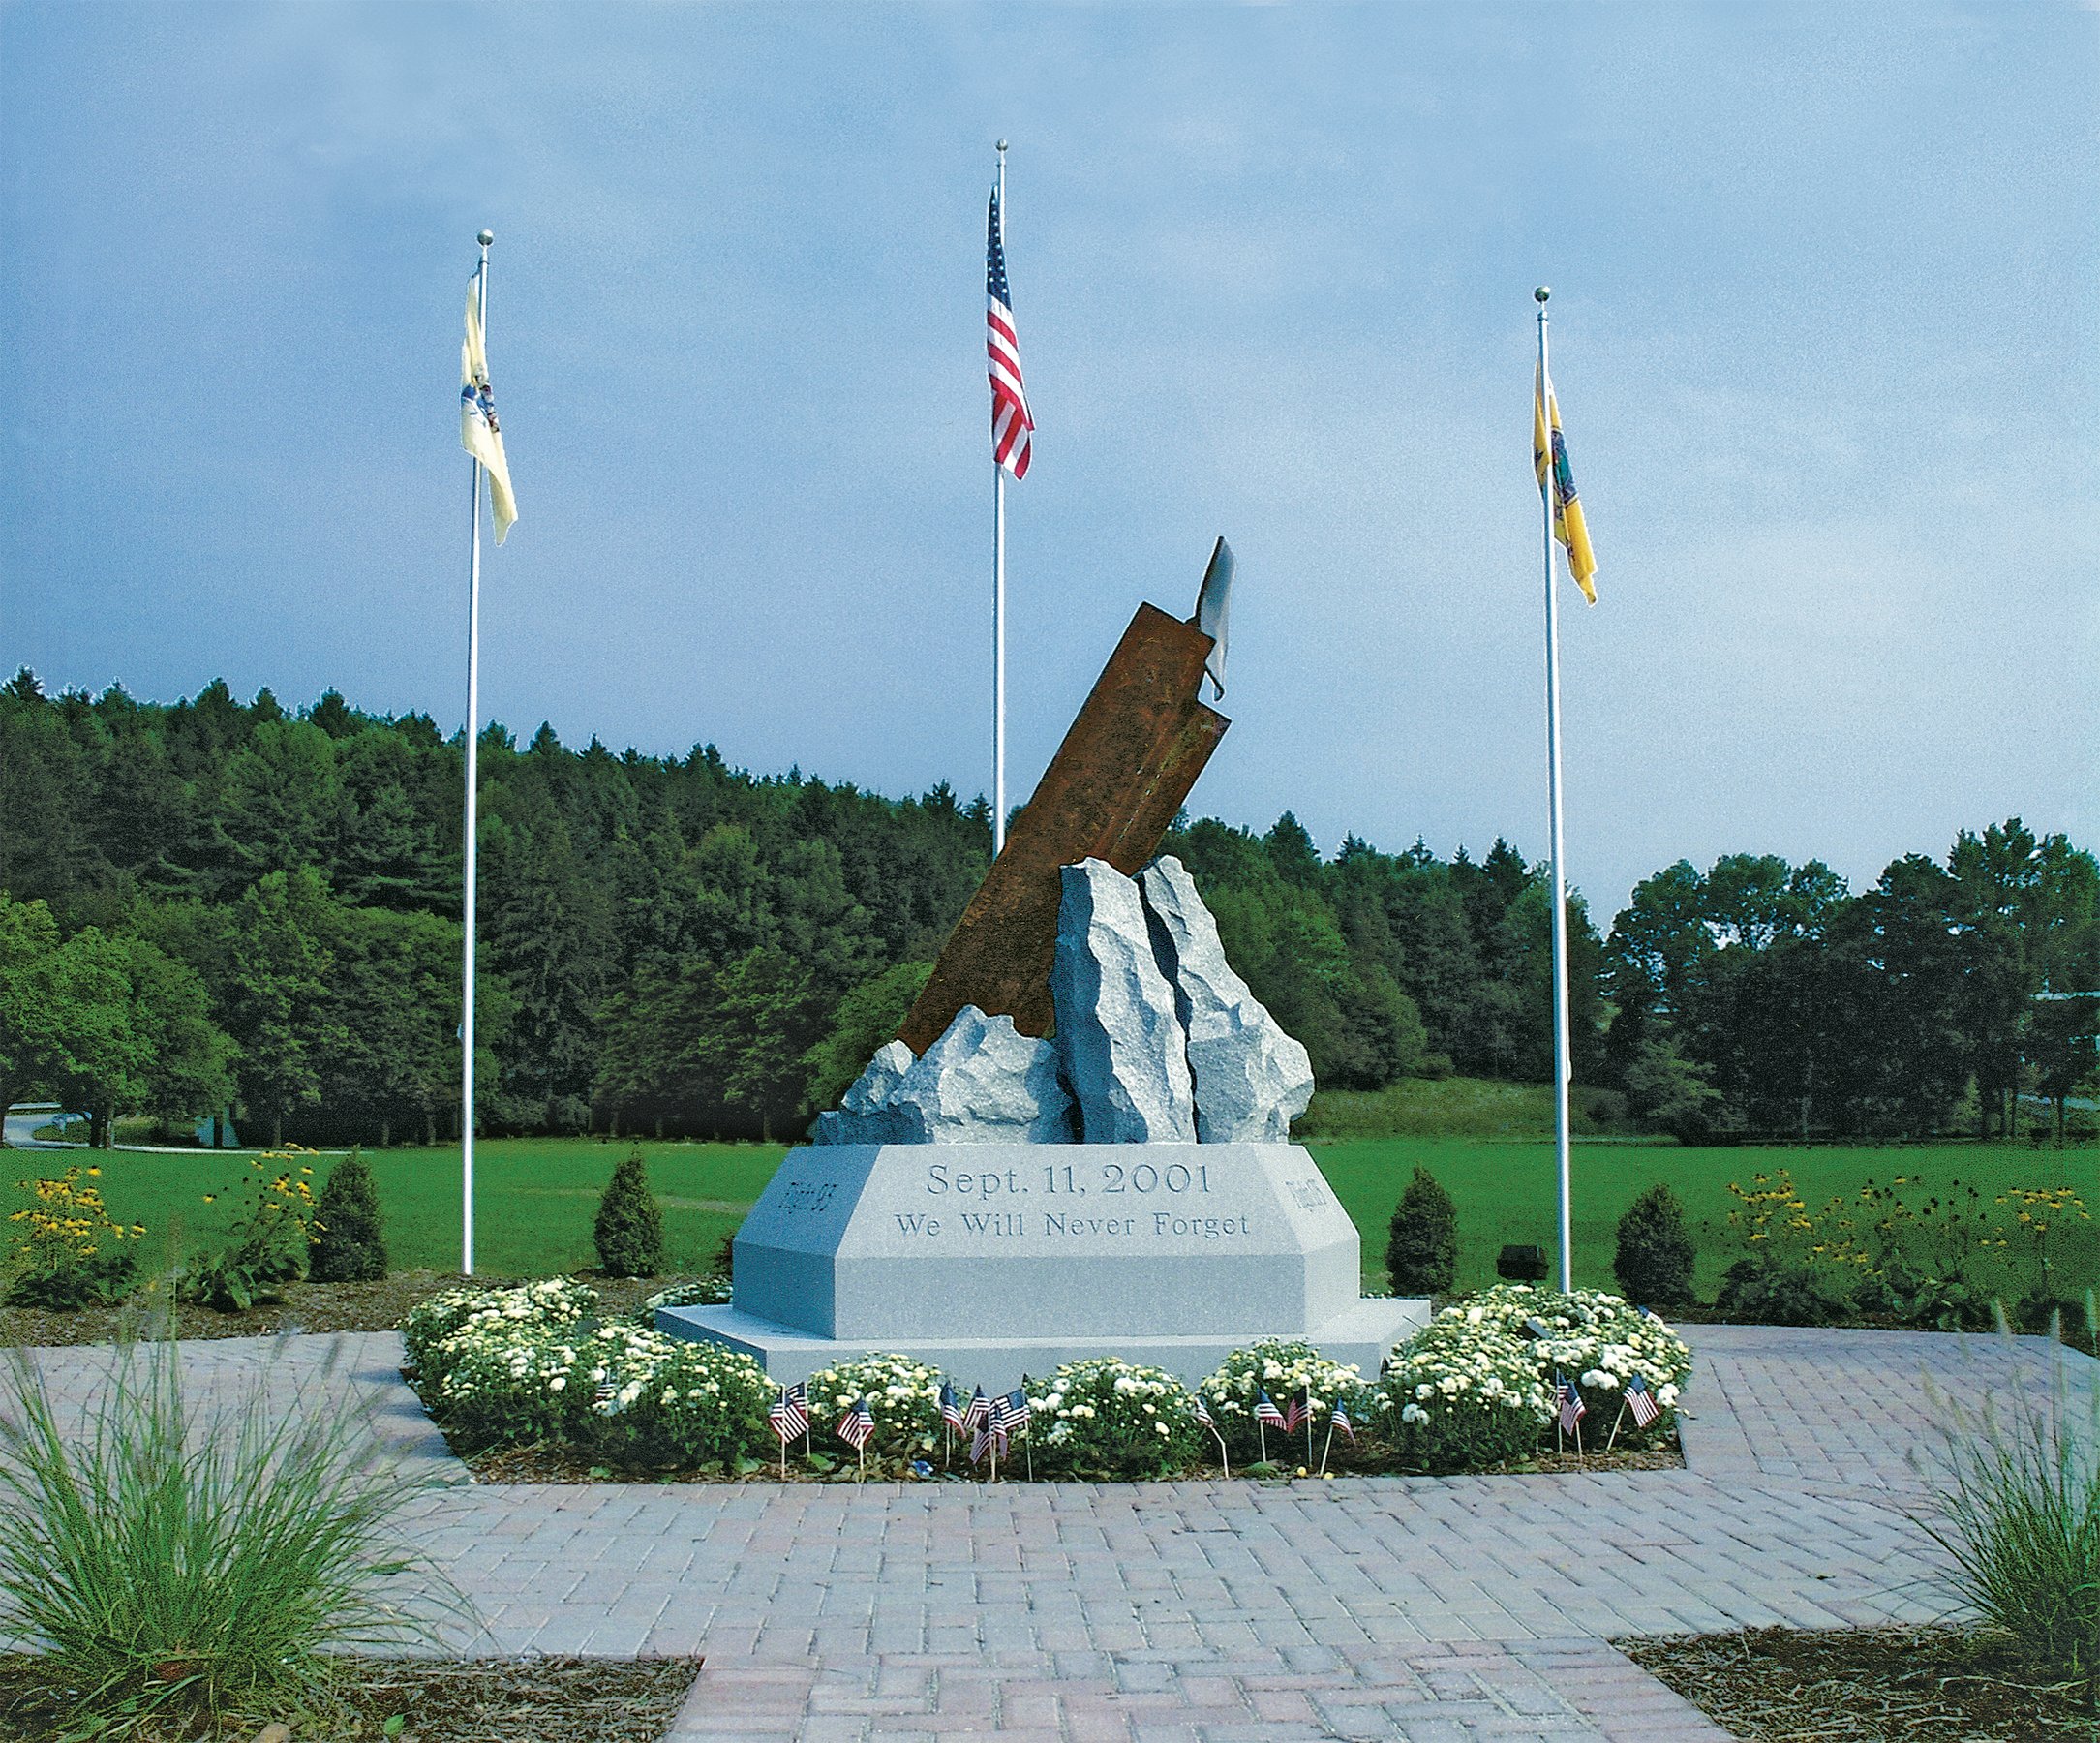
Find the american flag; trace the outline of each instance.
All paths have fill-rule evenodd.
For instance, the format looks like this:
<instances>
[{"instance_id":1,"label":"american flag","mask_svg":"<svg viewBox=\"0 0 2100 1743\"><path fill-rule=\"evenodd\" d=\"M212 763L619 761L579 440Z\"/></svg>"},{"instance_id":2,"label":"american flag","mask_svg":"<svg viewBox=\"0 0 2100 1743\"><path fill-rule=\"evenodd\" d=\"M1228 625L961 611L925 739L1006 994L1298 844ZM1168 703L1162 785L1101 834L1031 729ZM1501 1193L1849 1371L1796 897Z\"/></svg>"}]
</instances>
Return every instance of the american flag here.
<instances>
[{"instance_id":1,"label":"american flag","mask_svg":"<svg viewBox=\"0 0 2100 1743\"><path fill-rule=\"evenodd\" d=\"M1557 1388L1559 1403L1559 1425L1562 1433L1573 1434L1579 1422L1587 1413L1587 1408L1573 1383L1561 1376L1557 1376Z\"/></svg>"},{"instance_id":2,"label":"american flag","mask_svg":"<svg viewBox=\"0 0 2100 1743\"><path fill-rule=\"evenodd\" d=\"M1331 1415L1331 1429L1342 1433L1354 1444L1357 1438L1344 1401L1338 1398L1333 1407Z\"/></svg>"},{"instance_id":3,"label":"american flag","mask_svg":"<svg viewBox=\"0 0 2100 1743\"><path fill-rule=\"evenodd\" d=\"M1031 456L1030 433L1034 427L1025 392L1006 270L999 192L995 184L991 195L988 222L988 276L987 285L988 362L992 403L992 441L995 462L1018 479L1026 475Z\"/></svg>"},{"instance_id":4,"label":"american flag","mask_svg":"<svg viewBox=\"0 0 2100 1743\"><path fill-rule=\"evenodd\" d=\"M952 1429L961 1431L965 1428L963 1409L951 1385L944 1381L939 1393L939 1413L942 1421Z\"/></svg>"},{"instance_id":5,"label":"american flag","mask_svg":"<svg viewBox=\"0 0 2100 1743\"><path fill-rule=\"evenodd\" d=\"M779 1441L784 1445L807 1431L808 1420L804 1402L794 1394L803 1390L798 1386L793 1391L784 1387L768 1412L768 1421Z\"/></svg>"},{"instance_id":6,"label":"american flag","mask_svg":"<svg viewBox=\"0 0 2100 1743\"><path fill-rule=\"evenodd\" d=\"M1199 1392L1194 1395L1193 1405L1195 1417L1201 1425L1215 1432L1215 1423L1204 1397Z\"/></svg>"},{"instance_id":7,"label":"american flag","mask_svg":"<svg viewBox=\"0 0 2100 1743\"><path fill-rule=\"evenodd\" d=\"M1264 1390L1260 1390L1255 1414L1258 1422L1289 1432L1292 1425Z\"/></svg>"},{"instance_id":8,"label":"american flag","mask_svg":"<svg viewBox=\"0 0 2100 1743\"><path fill-rule=\"evenodd\" d=\"M875 1422L866 1397L858 1400L840 1419L836 1431L838 1437L859 1452L864 1450L875 1433Z\"/></svg>"},{"instance_id":9,"label":"american flag","mask_svg":"<svg viewBox=\"0 0 2100 1743\"><path fill-rule=\"evenodd\" d=\"M973 1463L982 1462L989 1452L1003 1453L1006 1450L1007 1438L996 1416L989 1413L976 1426L971 1440L970 1458Z\"/></svg>"},{"instance_id":10,"label":"american flag","mask_svg":"<svg viewBox=\"0 0 2100 1743\"><path fill-rule=\"evenodd\" d=\"M1291 1397L1283 1424L1286 1432L1293 1432L1305 1423L1312 1413L1308 1387L1301 1386Z\"/></svg>"},{"instance_id":11,"label":"american flag","mask_svg":"<svg viewBox=\"0 0 2100 1743\"><path fill-rule=\"evenodd\" d=\"M1024 1387L1020 1387L997 1400L994 1405L994 1422L1004 1435L1011 1437L1026 1433L1032 1421L1032 1411Z\"/></svg>"},{"instance_id":12,"label":"american flag","mask_svg":"<svg viewBox=\"0 0 2100 1743\"><path fill-rule=\"evenodd\" d=\"M973 1432L982 1428L989 1420L989 1403L980 1387L975 1389L973 1396L963 1414L959 1427L966 1432Z\"/></svg>"},{"instance_id":13,"label":"american flag","mask_svg":"<svg viewBox=\"0 0 2100 1743\"><path fill-rule=\"evenodd\" d=\"M1660 1408L1641 1376L1636 1374L1628 1379L1625 1395L1626 1405L1635 1423L1637 1428L1645 1428L1658 1420L1661 1413Z\"/></svg>"}]
</instances>

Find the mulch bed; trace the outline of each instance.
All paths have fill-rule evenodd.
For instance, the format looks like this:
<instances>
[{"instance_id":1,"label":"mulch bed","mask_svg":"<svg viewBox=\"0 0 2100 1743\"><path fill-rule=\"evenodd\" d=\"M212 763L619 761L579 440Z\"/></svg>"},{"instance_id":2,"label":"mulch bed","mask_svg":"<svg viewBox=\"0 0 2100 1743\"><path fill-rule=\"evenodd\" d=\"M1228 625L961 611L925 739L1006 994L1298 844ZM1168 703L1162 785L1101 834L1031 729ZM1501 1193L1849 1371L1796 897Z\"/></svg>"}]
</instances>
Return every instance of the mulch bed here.
<instances>
[{"instance_id":1,"label":"mulch bed","mask_svg":"<svg viewBox=\"0 0 2100 1743\"><path fill-rule=\"evenodd\" d=\"M558 1443L490 1448L462 1455L476 1483L495 1484L567 1484L610 1482L665 1483L724 1483L777 1484L783 1481L776 1460L741 1474L717 1464L683 1470L617 1470L598 1464ZM1686 1468L1682 1452L1674 1442L1665 1446L1583 1456L1546 1454L1491 1468L1485 1475L1592 1474ZM785 1482L792 1483L859 1482L859 1467L849 1451L841 1449L836 1468L820 1473L804 1464L799 1449L790 1454ZM867 1482L973 1482L985 1480L985 1472L971 1470L959 1459L956 1470L944 1472L937 1466L931 1478L910 1478L897 1461L869 1459ZM1393 1473L1350 1468L1339 1452L1329 1466L1337 1481ZM1025 1454L1001 1460L1000 1481L1025 1481ZM1293 1477L1295 1467L1277 1465L1257 1473L1257 1481L1317 1481ZM1190 1480L1221 1479L1220 1468L1206 1465L1187 1474ZM1234 1479L1247 1473L1235 1463Z\"/></svg>"},{"instance_id":2,"label":"mulch bed","mask_svg":"<svg viewBox=\"0 0 2100 1743\"><path fill-rule=\"evenodd\" d=\"M345 1660L338 1692L350 1715L266 1714L189 1731L149 1730L136 1733L137 1743L253 1742L274 1720L298 1743L384 1737L384 1723L398 1714L405 1721L392 1743L658 1743L670 1728L700 1667L692 1658L618 1661L555 1658L482 1660L395 1660L358 1657ZM0 1660L0 1741L27 1743L59 1734L69 1715L51 1702L31 1659L15 1656Z\"/></svg>"},{"instance_id":3,"label":"mulch bed","mask_svg":"<svg viewBox=\"0 0 2100 1743\"><path fill-rule=\"evenodd\" d=\"M2100 1738L2100 1713L2092 1692L2051 1683L2024 1665L2005 1638L1970 1629L1893 1627L1809 1633L1774 1628L1725 1635L1618 1641L1628 1656L1745 1743L2047 1743Z\"/></svg>"},{"instance_id":4,"label":"mulch bed","mask_svg":"<svg viewBox=\"0 0 2100 1743\"><path fill-rule=\"evenodd\" d=\"M172 1311L174 1336L187 1340L312 1332L397 1330L414 1304L440 1291L468 1282L486 1287L516 1281L418 1269L396 1272L380 1282L328 1284L298 1282L284 1285L282 1300L230 1314L192 1304L176 1304ZM107 1343L124 1328L142 1329L159 1304L151 1288L120 1306L62 1312L23 1308L0 1308L0 1345L57 1346ZM580 1273L599 1294L604 1314L630 1311L669 1279L606 1279Z\"/></svg>"}]
</instances>

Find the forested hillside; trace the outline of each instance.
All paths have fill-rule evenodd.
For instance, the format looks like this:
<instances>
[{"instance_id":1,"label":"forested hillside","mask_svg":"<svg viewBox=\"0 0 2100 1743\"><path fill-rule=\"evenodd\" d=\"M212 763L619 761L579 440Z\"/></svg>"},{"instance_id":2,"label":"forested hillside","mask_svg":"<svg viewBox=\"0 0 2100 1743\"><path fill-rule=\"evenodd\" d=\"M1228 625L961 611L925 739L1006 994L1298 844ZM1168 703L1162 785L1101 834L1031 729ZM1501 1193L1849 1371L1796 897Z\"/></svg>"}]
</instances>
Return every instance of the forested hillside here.
<instances>
[{"instance_id":1,"label":"forested hillside","mask_svg":"<svg viewBox=\"0 0 2100 1743\"><path fill-rule=\"evenodd\" d=\"M234 1102L251 1128L319 1141L420 1141L457 1129L461 745L422 716L368 717L332 692L294 716L264 692L244 706L221 684L167 707L110 691L48 697L25 671L0 696L0 1093L174 1119ZM497 726L482 738L478 1118L484 1129L788 1135L837 1095L899 1017L989 859L989 813L944 787L897 801L801 776L752 777L703 747L679 759L563 747L545 726L523 748ZM2012 824L1961 838L1945 866L1909 856L1858 898L1823 866L1738 856L1702 874L1683 863L1643 883L1607 945L1571 902L1576 1077L1608 1113L1672 1130L1933 1131L1980 1099L2001 1120L2016 1086L2067 1095L2092 1067L2093 1000L2035 997L2100 987L2092 857ZM1352 837L1329 862L1289 813L1262 836L1205 818L1171 838L1217 913L1231 957L1335 1088L1451 1073L1539 1081L1550 1073L1550 915L1545 878L1500 840L1484 855L1385 854Z\"/></svg>"}]
</instances>

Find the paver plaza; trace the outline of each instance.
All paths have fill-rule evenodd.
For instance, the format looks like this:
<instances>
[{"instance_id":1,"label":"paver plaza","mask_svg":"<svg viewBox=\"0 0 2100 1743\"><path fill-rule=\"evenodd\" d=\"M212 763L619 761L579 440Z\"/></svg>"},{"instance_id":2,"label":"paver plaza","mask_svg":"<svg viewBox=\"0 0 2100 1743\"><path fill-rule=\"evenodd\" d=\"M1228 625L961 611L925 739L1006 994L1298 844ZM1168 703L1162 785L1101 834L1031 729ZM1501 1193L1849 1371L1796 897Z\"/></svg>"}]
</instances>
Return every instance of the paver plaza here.
<instances>
[{"instance_id":1,"label":"paver plaza","mask_svg":"<svg viewBox=\"0 0 2100 1743\"><path fill-rule=\"evenodd\" d=\"M330 1409L352 1392L441 1483L412 1508L408 1530L472 1599L490 1629L484 1649L613 1656L702 1653L707 1660L675 1738L903 1739L971 1731L1038 1739L1315 1739L1716 1738L1723 1734L1607 1644L1614 1637L1778 1624L1818 1628L1936 1616L1922 1475L1939 1441L1923 1376L1969 1403L2047 1388L2048 1345L1910 1332L1689 1327L1699 1363L1682 1422L1688 1470L1568 1476L1346 1479L1263 1485L1237 1481L1121 1484L484 1485L470 1483L399 1377L400 1342L391 1332L187 1344L186 1376L203 1397L265 1374L289 1406ZM71 1348L36 1354L70 1408L87 1408L107 1352ZM2100 1385L2100 1363L2072 1355L2073 1384Z\"/></svg>"}]
</instances>

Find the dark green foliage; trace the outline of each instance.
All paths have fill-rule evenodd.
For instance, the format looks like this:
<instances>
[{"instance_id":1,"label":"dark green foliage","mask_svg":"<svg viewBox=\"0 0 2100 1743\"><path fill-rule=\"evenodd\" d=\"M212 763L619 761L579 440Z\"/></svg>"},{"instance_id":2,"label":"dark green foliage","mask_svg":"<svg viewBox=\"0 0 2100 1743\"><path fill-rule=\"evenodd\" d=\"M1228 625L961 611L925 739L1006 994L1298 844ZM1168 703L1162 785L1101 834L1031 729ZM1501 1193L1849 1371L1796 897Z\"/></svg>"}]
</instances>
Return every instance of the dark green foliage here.
<instances>
[{"instance_id":1,"label":"dark green foliage","mask_svg":"<svg viewBox=\"0 0 2100 1743\"><path fill-rule=\"evenodd\" d=\"M1717 1304L1724 1315L1756 1323L1824 1327L1847 1316L1853 1309L1852 1291L1835 1267L1785 1260L1774 1264L1752 1255L1732 1263L1723 1276Z\"/></svg>"},{"instance_id":2,"label":"dark green foliage","mask_svg":"<svg viewBox=\"0 0 2100 1743\"><path fill-rule=\"evenodd\" d=\"M1614 1270L1621 1294L1636 1304L1661 1306L1680 1305L1692 1300L1696 1248L1682 1204L1666 1184L1656 1184L1639 1197L1618 1222Z\"/></svg>"},{"instance_id":3,"label":"dark green foliage","mask_svg":"<svg viewBox=\"0 0 2100 1743\"><path fill-rule=\"evenodd\" d=\"M611 1277L654 1276L662 1270L664 1238L661 1211L648 1181L644 1155L636 1149L616 1166L602 1196L593 1227L593 1238L601 1271Z\"/></svg>"},{"instance_id":4,"label":"dark green foliage","mask_svg":"<svg viewBox=\"0 0 2100 1743\"><path fill-rule=\"evenodd\" d=\"M388 1259L376 1182L360 1153L354 1150L332 1170L316 1206L319 1232L314 1241L310 1275L317 1282L375 1281L387 1276Z\"/></svg>"},{"instance_id":5,"label":"dark green foliage","mask_svg":"<svg viewBox=\"0 0 2100 1743\"><path fill-rule=\"evenodd\" d=\"M0 924L1 1089L88 1109L99 1140L118 1110L182 1119L236 1101L244 1131L314 1144L433 1142L457 1133L462 745L421 715L373 717L333 691L290 714L265 691L244 705L221 682L168 707L109 690L48 695L28 672L0 687L0 891L42 916ZM484 1130L788 1136L834 1099L919 968L933 959L989 861L989 811L942 786L899 802L800 775L753 777L704 746L680 758L563 746L549 726L521 741L493 724L482 733L477 1125ZM2035 995L2100 988L2100 867L2060 836L2038 837L2015 820L1960 836L1943 864L1910 855L1855 897L1826 866L1748 854L1673 867L1641 884L1605 943L1576 896L1567 901L1574 1080L1597 1116L1679 1135L1927 1135L1960 1117L2010 1136L2024 1091L2048 1097L2054 1130L2094 1080L2097 999ZM1550 881L1508 842L1441 858L1421 842L1391 855L1351 836L1331 859L1290 812L1263 834L1200 819L1169 835L1216 914L1228 955L1334 1091L1376 1091L1406 1078L1450 1075L1543 1083L1552 1061Z\"/></svg>"},{"instance_id":6,"label":"dark green foliage","mask_svg":"<svg viewBox=\"0 0 2100 1743\"><path fill-rule=\"evenodd\" d=\"M1453 1286L1456 1265L1456 1210L1451 1198L1426 1170L1417 1165L1392 1215L1385 1263L1392 1290L1396 1295L1412 1297L1446 1295Z\"/></svg>"}]
</instances>

